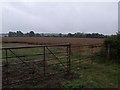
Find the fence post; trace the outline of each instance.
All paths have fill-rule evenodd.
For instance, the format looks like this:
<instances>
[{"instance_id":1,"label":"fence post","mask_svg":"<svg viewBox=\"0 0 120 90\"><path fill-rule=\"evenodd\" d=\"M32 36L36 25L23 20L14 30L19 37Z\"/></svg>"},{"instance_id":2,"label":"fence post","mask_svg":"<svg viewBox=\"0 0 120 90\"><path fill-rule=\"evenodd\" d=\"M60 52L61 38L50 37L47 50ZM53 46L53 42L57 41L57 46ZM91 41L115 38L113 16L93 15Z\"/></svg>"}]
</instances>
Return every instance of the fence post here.
<instances>
[{"instance_id":1,"label":"fence post","mask_svg":"<svg viewBox=\"0 0 120 90\"><path fill-rule=\"evenodd\" d=\"M8 61L7 56L8 58L7 50L6 48L6 66L5 64L6 68L6 71L7 69L6 74L7 74L6 76L7 82L7 86L9 84L8 77Z\"/></svg>"},{"instance_id":2,"label":"fence post","mask_svg":"<svg viewBox=\"0 0 120 90\"><path fill-rule=\"evenodd\" d=\"M70 54L71 50L71 46L70 43L67 47L67 72L69 75L71 63L70 65L71 62L70 61Z\"/></svg>"},{"instance_id":3,"label":"fence post","mask_svg":"<svg viewBox=\"0 0 120 90\"><path fill-rule=\"evenodd\" d=\"M43 55L44 53L43 60L43 66L44 64L43 69L43 73L45 77L45 65L46 67L45 62L45 45L43 48Z\"/></svg>"},{"instance_id":4,"label":"fence post","mask_svg":"<svg viewBox=\"0 0 120 90\"><path fill-rule=\"evenodd\" d=\"M71 44L69 44L69 73L71 69L70 70L71 64L71 56L70 58L71 54Z\"/></svg>"},{"instance_id":5,"label":"fence post","mask_svg":"<svg viewBox=\"0 0 120 90\"><path fill-rule=\"evenodd\" d=\"M108 43L107 48L107 58L109 61L110 57L110 45Z\"/></svg>"},{"instance_id":6,"label":"fence post","mask_svg":"<svg viewBox=\"0 0 120 90\"><path fill-rule=\"evenodd\" d=\"M93 57L94 52L93 48L94 50L94 46L92 44L91 49L91 64L93 64L93 58L94 56Z\"/></svg>"}]
</instances>

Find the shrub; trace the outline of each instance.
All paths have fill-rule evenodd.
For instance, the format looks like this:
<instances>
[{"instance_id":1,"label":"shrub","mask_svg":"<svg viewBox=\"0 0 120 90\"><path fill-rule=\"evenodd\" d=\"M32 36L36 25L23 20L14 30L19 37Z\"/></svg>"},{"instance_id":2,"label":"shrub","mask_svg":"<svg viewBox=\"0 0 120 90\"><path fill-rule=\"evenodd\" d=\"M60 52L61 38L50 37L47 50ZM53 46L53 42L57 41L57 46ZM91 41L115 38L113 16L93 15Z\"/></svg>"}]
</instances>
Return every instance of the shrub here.
<instances>
[{"instance_id":1,"label":"shrub","mask_svg":"<svg viewBox=\"0 0 120 90\"><path fill-rule=\"evenodd\" d=\"M120 62L119 58L120 60L120 33L119 33L116 35L109 36L108 39L107 37L104 43L106 48L106 53L109 45L110 51L110 59L114 59L118 61L119 59L119 63Z\"/></svg>"}]
</instances>

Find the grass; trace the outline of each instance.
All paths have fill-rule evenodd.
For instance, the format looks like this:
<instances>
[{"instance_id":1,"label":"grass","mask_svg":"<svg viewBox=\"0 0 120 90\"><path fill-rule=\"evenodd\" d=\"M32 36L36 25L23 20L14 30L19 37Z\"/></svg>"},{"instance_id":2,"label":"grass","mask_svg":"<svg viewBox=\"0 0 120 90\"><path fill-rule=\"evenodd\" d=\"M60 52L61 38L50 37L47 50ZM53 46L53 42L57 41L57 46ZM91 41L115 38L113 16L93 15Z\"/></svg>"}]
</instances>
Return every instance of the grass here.
<instances>
[{"instance_id":1,"label":"grass","mask_svg":"<svg viewBox=\"0 0 120 90\"><path fill-rule=\"evenodd\" d=\"M118 82L120 79L119 75L120 73L120 65L112 61L107 60L104 58L95 56L95 57L92 64L90 60L94 58L88 58L88 60L83 60L83 62L80 62L80 60L78 60L80 58L91 55L91 50L90 50L87 48L85 48L74 50L74 48L72 49L71 64L71 74L69 75L68 76L65 72L64 75L62 75L60 74L53 77L53 80L48 80L48 79L44 81L45 82L41 84L39 80L38 81L36 80L28 81L27 85L28 83L30 86L31 87L42 87L40 86L49 87L53 87L70 88L119 88L120 86ZM18 52L17 50L13 51L18 55L26 55L39 53L43 52L42 49L28 49L26 50L22 49ZM65 69L61 66L63 65L56 65L58 66L53 66L52 69L55 70L62 71L60 70ZM56 63L59 61L52 59L54 60L48 61L47 62L47 63L52 64ZM43 59L43 57L34 57L32 56L27 59ZM53 57L51 54L50 56L46 56L46 59ZM57 49L51 48L51 49L54 53ZM14 58L12 59L8 59L12 61L17 60ZM97 50L93 50L95 51L100 52L99 51L98 47ZM58 51L63 51L60 49L58 49ZM9 55L12 55L10 53L9 51ZM58 57L61 55L57 55ZM47 52L49 52L48 50ZM8 45L9 47L9 44ZM76 60L77 59L77 62Z\"/></svg>"},{"instance_id":2,"label":"grass","mask_svg":"<svg viewBox=\"0 0 120 90\"><path fill-rule=\"evenodd\" d=\"M69 81L64 82L63 86L67 88L80 88L78 87L83 88L118 88L119 86L118 79L120 79L119 74L120 67L119 64L113 63L109 64L109 62L107 63L100 63L97 61L92 64L87 63L85 64L81 64L77 66L75 65L77 68L77 69L73 71L77 74L77 78Z\"/></svg>"}]
</instances>

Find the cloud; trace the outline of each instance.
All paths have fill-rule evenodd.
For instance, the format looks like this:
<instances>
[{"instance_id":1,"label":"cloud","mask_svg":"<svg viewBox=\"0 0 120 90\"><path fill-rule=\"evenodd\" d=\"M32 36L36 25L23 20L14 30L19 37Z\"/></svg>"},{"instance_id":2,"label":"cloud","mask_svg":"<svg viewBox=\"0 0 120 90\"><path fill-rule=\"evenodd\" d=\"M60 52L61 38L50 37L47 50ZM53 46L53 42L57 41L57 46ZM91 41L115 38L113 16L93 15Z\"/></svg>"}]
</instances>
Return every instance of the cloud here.
<instances>
[{"instance_id":1,"label":"cloud","mask_svg":"<svg viewBox=\"0 0 120 90\"><path fill-rule=\"evenodd\" d=\"M117 30L117 19L118 21L117 3L111 2L104 2L100 3L96 2L92 2L68 3L70 2L64 3L55 3L57 2L46 3L38 2L40 3L33 2L35 3L29 2L8 2L7 4L6 2L3 8L3 32L9 32L10 30L14 31L15 30L20 30L24 32L29 32L27 31L33 30L36 32L44 32L57 33L62 32L60 33L65 33L72 32L70 33L79 32L96 32L106 34L114 34Z\"/></svg>"}]
</instances>

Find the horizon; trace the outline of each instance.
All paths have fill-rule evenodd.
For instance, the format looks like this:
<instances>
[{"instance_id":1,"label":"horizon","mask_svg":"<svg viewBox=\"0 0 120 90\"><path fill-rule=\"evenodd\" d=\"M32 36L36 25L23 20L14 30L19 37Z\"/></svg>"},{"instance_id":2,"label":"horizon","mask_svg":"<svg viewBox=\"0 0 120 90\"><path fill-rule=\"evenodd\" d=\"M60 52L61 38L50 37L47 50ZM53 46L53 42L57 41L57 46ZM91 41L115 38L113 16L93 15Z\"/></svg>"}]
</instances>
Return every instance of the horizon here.
<instances>
[{"instance_id":1,"label":"horizon","mask_svg":"<svg viewBox=\"0 0 120 90\"><path fill-rule=\"evenodd\" d=\"M69 32L68 33L56 32L38 32L33 31L36 35L37 33L42 34L42 33L45 34L61 34L59 33L64 34L72 33L70 34L80 33L89 34L96 33L106 35L117 35L118 31L114 32L116 33L111 34L107 34L96 32L71 32L73 33ZM9 32L17 32L17 29L16 31L12 31L4 32L0 32L0 34L9 34ZM31 31L23 32L21 31L23 34L28 33L33 30L29 30ZM19 31L20 31L20 30L19 29Z\"/></svg>"}]
</instances>

